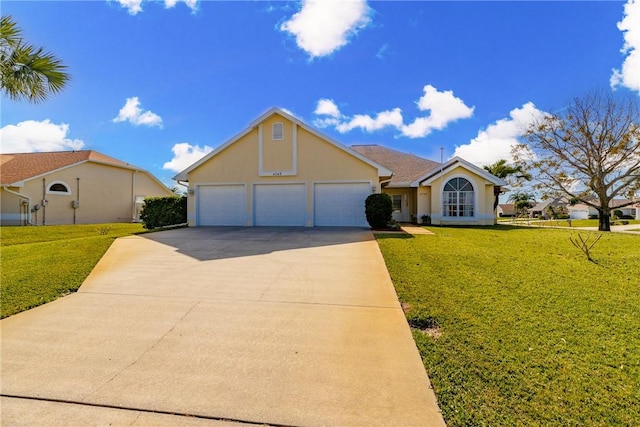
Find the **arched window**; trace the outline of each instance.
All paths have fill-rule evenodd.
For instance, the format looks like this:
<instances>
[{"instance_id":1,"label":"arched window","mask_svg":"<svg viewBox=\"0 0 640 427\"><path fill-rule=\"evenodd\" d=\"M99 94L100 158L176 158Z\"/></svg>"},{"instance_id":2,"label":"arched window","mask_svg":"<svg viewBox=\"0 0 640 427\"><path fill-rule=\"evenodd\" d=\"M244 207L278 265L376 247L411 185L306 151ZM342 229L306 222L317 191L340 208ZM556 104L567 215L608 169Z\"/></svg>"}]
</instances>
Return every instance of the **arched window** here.
<instances>
[{"instance_id":1,"label":"arched window","mask_svg":"<svg viewBox=\"0 0 640 427\"><path fill-rule=\"evenodd\" d=\"M275 140L283 140L284 138L284 128L283 123L277 122L272 125L272 139Z\"/></svg>"},{"instance_id":2,"label":"arched window","mask_svg":"<svg viewBox=\"0 0 640 427\"><path fill-rule=\"evenodd\" d=\"M47 191L48 194L62 194L66 195L71 194L69 187L64 183L59 181L57 181L50 184L49 185Z\"/></svg>"},{"instance_id":3,"label":"arched window","mask_svg":"<svg viewBox=\"0 0 640 427\"><path fill-rule=\"evenodd\" d=\"M446 183L443 190L443 211L445 217L474 217L474 190L472 184L466 178L453 178Z\"/></svg>"}]
</instances>

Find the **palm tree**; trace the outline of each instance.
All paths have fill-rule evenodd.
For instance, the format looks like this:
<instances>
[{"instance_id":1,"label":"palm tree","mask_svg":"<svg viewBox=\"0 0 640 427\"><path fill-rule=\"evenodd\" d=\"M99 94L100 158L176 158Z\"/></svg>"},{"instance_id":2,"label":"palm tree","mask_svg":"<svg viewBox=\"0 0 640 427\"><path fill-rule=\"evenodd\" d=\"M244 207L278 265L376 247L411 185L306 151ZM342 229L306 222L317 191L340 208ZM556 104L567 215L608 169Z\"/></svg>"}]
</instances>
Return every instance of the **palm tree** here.
<instances>
[{"instance_id":1,"label":"palm tree","mask_svg":"<svg viewBox=\"0 0 640 427\"><path fill-rule=\"evenodd\" d=\"M20 100L24 99L30 102L38 103L47 99L50 95L61 91L71 77L65 72L66 66L52 54L23 41L21 36L22 32L11 16L2 16L0 23L0 87L6 96L13 100Z\"/></svg>"},{"instance_id":2,"label":"palm tree","mask_svg":"<svg viewBox=\"0 0 640 427\"><path fill-rule=\"evenodd\" d=\"M508 200L509 201L514 203L515 212L517 217L525 216L524 215L531 206L532 208L535 198L533 194L522 191L519 191L512 193Z\"/></svg>"},{"instance_id":3,"label":"palm tree","mask_svg":"<svg viewBox=\"0 0 640 427\"><path fill-rule=\"evenodd\" d=\"M531 179L530 175L524 172L520 166L513 166L509 165L505 159L501 159L490 165L485 165L484 168L487 171L497 177L504 180L510 176L516 175L517 178L523 178L527 180ZM493 208L495 213L495 211L499 203L499 196L501 193L500 187L496 187L494 191L494 204Z\"/></svg>"}]
</instances>

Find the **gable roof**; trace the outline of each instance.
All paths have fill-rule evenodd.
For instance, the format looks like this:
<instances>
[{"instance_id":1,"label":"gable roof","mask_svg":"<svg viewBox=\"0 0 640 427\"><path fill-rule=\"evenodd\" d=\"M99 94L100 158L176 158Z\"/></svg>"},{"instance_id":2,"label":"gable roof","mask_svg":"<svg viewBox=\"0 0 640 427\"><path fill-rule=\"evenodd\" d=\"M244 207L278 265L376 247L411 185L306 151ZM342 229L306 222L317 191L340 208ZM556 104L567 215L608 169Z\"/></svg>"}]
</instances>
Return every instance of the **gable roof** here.
<instances>
[{"instance_id":1,"label":"gable roof","mask_svg":"<svg viewBox=\"0 0 640 427\"><path fill-rule=\"evenodd\" d=\"M436 162L413 155L374 144L369 145L357 145L351 146L351 149L376 162L384 166L393 171L393 175L390 181L385 185L387 188L412 186L417 187L417 184L411 185L426 173L435 169L439 169L440 163Z\"/></svg>"},{"instance_id":2,"label":"gable roof","mask_svg":"<svg viewBox=\"0 0 640 427\"><path fill-rule=\"evenodd\" d=\"M143 171L143 170L132 165L95 151L91 150L81 150L79 151L43 152L29 153L18 153L0 154L0 185L6 185L19 184L24 181L38 177L54 171L74 165L86 162L91 162L109 165L127 169Z\"/></svg>"},{"instance_id":3,"label":"gable roof","mask_svg":"<svg viewBox=\"0 0 640 427\"><path fill-rule=\"evenodd\" d=\"M225 149L249 133L261 123L273 115L277 114L294 123L308 132L321 139L331 144L337 148L353 156L377 169L379 177L391 177L392 171L371 159L366 157L313 128L280 108L273 107L253 121L244 129L211 152L194 163L174 177L175 181L188 181L188 174L195 169L217 155Z\"/></svg>"},{"instance_id":4,"label":"gable roof","mask_svg":"<svg viewBox=\"0 0 640 427\"><path fill-rule=\"evenodd\" d=\"M504 214L511 214L515 213L515 204L511 203L507 203L509 204L499 204L498 207L502 210Z\"/></svg>"},{"instance_id":5,"label":"gable roof","mask_svg":"<svg viewBox=\"0 0 640 427\"><path fill-rule=\"evenodd\" d=\"M482 177L494 185L503 187L508 184L503 180L490 173L484 169L477 166L461 158L456 156L444 163L442 166L428 172L423 176L418 178L413 184L428 185L435 181L439 177L441 173L454 168L457 166L461 166L466 169Z\"/></svg>"}]
</instances>

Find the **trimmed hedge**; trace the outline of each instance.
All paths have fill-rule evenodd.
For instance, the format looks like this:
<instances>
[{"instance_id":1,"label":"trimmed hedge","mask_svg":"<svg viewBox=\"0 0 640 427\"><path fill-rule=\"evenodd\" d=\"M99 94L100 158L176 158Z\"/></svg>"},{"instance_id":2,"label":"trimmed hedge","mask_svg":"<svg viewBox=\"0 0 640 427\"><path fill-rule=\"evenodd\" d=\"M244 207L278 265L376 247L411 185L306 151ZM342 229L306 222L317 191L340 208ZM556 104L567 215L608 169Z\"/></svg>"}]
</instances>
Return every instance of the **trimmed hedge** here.
<instances>
[{"instance_id":1,"label":"trimmed hedge","mask_svg":"<svg viewBox=\"0 0 640 427\"><path fill-rule=\"evenodd\" d=\"M366 218L370 226L375 229L386 228L391 220L392 219L393 205L392 199L388 194L382 193L370 194L365 201L365 210Z\"/></svg>"},{"instance_id":2,"label":"trimmed hedge","mask_svg":"<svg viewBox=\"0 0 640 427\"><path fill-rule=\"evenodd\" d=\"M179 224L183 224L187 222L187 198L179 196L169 196L167 197L153 197L145 198L142 212L140 216L144 227L149 230L160 227Z\"/></svg>"}]
</instances>

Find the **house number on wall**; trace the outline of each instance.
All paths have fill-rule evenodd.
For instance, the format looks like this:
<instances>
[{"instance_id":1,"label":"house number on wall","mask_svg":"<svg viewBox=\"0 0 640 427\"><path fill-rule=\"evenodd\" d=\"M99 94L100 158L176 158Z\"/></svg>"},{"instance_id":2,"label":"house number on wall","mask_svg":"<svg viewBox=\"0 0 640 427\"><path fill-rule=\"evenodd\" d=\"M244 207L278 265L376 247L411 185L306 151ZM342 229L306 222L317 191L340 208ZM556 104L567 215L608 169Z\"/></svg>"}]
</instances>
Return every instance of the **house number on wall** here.
<instances>
[{"instance_id":1,"label":"house number on wall","mask_svg":"<svg viewBox=\"0 0 640 427\"><path fill-rule=\"evenodd\" d=\"M282 176L283 173L281 172L274 172L273 171L272 176Z\"/></svg>"}]
</instances>

